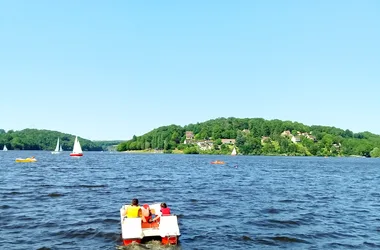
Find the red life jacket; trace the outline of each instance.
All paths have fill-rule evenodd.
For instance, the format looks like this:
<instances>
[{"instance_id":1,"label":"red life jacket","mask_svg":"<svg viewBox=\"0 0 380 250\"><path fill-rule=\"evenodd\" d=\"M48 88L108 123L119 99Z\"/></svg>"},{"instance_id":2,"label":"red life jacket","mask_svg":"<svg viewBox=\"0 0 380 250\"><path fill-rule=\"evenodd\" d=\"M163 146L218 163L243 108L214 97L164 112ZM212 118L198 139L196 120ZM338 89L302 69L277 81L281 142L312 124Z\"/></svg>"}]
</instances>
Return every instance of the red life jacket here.
<instances>
[{"instance_id":1,"label":"red life jacket","mask_svg":"<svg viewBox=\"0 0 380 250\"><path fill-rule=\"evenodd\" d=\"M161 210L160 210L163 216L164 215L170 215L170 208L166 207L168 208L161 208Z\"/></svg>"}]
</instances>

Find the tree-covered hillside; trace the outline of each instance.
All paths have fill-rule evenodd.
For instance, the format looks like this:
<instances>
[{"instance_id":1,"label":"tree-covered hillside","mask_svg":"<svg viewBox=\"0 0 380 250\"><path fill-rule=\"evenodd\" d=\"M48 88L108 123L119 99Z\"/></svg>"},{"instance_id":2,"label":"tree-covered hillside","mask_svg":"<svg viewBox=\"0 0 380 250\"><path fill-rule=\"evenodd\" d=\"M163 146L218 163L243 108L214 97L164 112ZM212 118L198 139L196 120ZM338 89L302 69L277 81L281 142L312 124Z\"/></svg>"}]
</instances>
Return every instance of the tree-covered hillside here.
<instances>
[{"instance_id":1,"label":"tree-covered hillside","mask_svg":"<svg viewBox=\"0 0 380 250\"><path fill-rule=\"evenodd\" d=\"M62 145L63 150L67 151L71 151L73 147L74 143L75 136L55 131L46 130L30 129L25 129L20 131L16 131L10 130L6 132L2 129L0 129L0 146L2 149L5 144L9 150L54 150L57 142L57 138L59 138ZM97 151L104 150L100 144L78 137L82 148L85 151Z\"/></svg>"},{"instance_id":2,"label":"tree-covered hillside","mask_svg":"<svg viewBox=\"0 0 380 250\"><path fill-rule=\"evenodd\" d=\"M122 144L122 140L118 140L102 141L94 140L93 142L102 147L104 151L116 151L117 147L121 142Z\"/></svg>"},{"instance_id":3,"label":"tree-covered hillside","mask_svg":"<svg viewBox=\"0 0 380 250\"><path fill-rule=\"evenodd\" d=\"M155 129L148 133L141 136L135 136L130 140L119 144L117 149L120 151L153 149L162 150L169 153L173 150L181 150L185 153L226 154L231 153L233 147L236 147L239 153L245 155L300 155L309 156L313 155L318 156L346 156L355 155L369 157L380 157L380 136L368 132L354 133L348 129L344 130L339 128L315 125L311 126L296 122L276 120L267 120L260 118L219 118L200 123L187 125L183 127L175 125L166 126Z\"/></svg>"}]
</instances>

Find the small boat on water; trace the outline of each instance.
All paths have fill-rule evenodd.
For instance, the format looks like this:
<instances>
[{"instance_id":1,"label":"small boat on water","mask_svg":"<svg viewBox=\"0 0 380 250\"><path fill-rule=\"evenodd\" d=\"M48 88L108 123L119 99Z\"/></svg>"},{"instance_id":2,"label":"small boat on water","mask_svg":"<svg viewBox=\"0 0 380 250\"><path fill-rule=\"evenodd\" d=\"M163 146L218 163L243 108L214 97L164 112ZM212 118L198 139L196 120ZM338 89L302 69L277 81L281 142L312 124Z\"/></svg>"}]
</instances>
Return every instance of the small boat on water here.
<instances>
[{"instance_id":1,"label":"small boat on water","mask_svg":"<svg viewBox=\"0 0 380 250\"><path fill-rule=\"evenodd\" d=\"M23 163L28 162L36 162L37 160L33 157L35 156L28 158L16 158L15 162L25 162Z\"/></svg>"},{"instance_id":2,"label":"small boat on water","mask_svg":"<svg viewBox=\"0 0 380 250\"><path fill-rule=\"evenodd\" d=\"M231 156L236 156L237 154L236 148L234 146L232 153L231 151Z\"/></svg>"},{"instance_id":3,"label":"small boat on water","mask_svg":"<svg viewBox=\"0 0 380 250\"><path fill-rule=\"evenodd\" d=\"M81 148L81 146L77 137L76 135L75 139L72 153L70 153L70 156L79 157L83 156L83 152Z\"/></svg>"},{"instance_id":4,"label":"small boat on water","mask_svg":"<svg viewBox=\"0 0 380 250\"><path fill-rule=\"evenodd\" d=\"M60 154L63 150L62 149L62 145L60 145L60 143L59 138L58 138L55 150L50 153L55 154Z\"/></svg>"},{"instance_id":5,"label":"small boat on water","mask_svg":"<svg viewBox=\"0 0 380 250\"><path fill-rule=\"evenodd\" d=\"M217 160L212 162L210 163L212 164L226 164L224 163L226 162Z\"/></svg>"},{"instance_id":6,"label":"small boat on water","mask_svg":"<svg viewBox=\"0 0 380 250\"><path fill-rule=\"evenodd\" d=\"M8 151L7 146L6 148L6 144L5 146L4 144L3 151Z\"/></svg>"},{"instance_id":7,"label":"small boat on water","mask_svg":"<svg viewBox=\"0 0 380 250\"><path fill-rule=\"evenodd\" d=\"M121 227L123 244L128 245L134 242L138 243L142 243L146 242L150 240L160 240L162 244L167 245L175 245L178 243L178 239L180 235L177 216L172 214L163 216L160 211L160 203L155 203L155 204L148 205L152 215L156 216L160 216L159 221L147 222L142 222L142 217L132 218L128 218L124 216L128 206L126 205L120 209Z\"/></svg>"}]
</instances>

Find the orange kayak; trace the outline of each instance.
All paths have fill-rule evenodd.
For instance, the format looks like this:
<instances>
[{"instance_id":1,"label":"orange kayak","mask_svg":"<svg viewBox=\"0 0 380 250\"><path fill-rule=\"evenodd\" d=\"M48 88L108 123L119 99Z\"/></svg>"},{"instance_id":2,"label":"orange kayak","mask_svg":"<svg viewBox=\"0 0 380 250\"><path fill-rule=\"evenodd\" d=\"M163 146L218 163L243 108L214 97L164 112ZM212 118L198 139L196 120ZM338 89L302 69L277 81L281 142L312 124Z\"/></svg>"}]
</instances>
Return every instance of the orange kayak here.
<instances>
[{"instance_id":1,"label":"orange kayak","mask_svg":"<svg viewBox=\"0 0 380 250\"><path fill-rule=\"evenodd\" d=\"M224 163L226 162L217 160L212 162L210 163L212 164L226 164Z\"/></svg>"}]
</instances>

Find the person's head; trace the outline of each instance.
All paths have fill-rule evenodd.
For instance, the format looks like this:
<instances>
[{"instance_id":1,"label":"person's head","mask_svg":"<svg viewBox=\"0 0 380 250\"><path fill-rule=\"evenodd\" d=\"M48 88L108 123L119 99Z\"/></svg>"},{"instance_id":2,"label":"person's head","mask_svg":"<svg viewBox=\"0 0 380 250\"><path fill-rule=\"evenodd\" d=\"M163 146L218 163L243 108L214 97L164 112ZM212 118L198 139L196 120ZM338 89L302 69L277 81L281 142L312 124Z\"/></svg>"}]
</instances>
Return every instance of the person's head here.
<instances>
[{"instance_id":1,"label":"person's head","mask_svg":"<svg viewBox=\"0 0 380 250\"><path fill-rule=\"evenodd\" d=\"M132 198L132 205L137 206L138 204L138 199L134 198L133 200Z\"/></svg>"},{"instance_id":2,"label":"person's head","mask_svg":"<svg viewBox=\"0 0 380 250\"><path fill-rule=\"evenodd\" d=\"M143 206L145 209L149 209L150 208L148 204L144 204Z\"/></svg>"},{"instance_id":3,"label":"person's head","mask_svg":"<svg viewBox=\"0 0 380 250\"><path fill-rule=\"evenodd\" d=\"M167 208L167 207L166 203L162 203L160 204L161 208Z\"/></svg>"}]
</instances>

